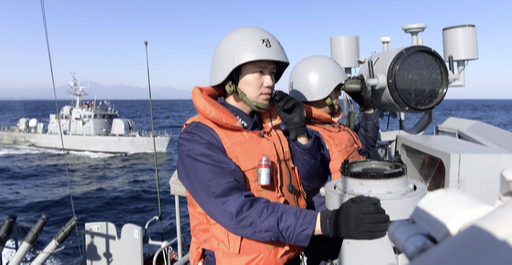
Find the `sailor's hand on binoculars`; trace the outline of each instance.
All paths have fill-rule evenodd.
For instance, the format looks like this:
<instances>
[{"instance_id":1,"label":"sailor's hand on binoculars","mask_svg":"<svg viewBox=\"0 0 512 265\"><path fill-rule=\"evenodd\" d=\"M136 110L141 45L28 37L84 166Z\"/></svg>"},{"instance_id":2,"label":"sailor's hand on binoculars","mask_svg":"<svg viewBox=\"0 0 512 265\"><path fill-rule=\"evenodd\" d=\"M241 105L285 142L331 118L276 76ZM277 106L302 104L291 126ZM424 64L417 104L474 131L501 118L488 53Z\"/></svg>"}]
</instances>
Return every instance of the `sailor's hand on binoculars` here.
<instances>
[{"instance_id":1,"label":"sailor's hand on binoculars","mask_svg":"<svg viewBox=\"0 0 512 265\"><path fill-rule=\"evenodd\" d=\"M338 237L346 239L375 239L385 236L389 225L390 219L383 208L380 205L380 200L374 197L358 196L345 202L336 210L332 211L328 210L320 212L320 222L322 234L331 237Z\"/></svg>"},{"instance_id":2,"label":"sailor's hand on binoculars","mask_svg":"<svg viewBox=\"0 0 512 265\"><path fill-rule=\"evenodd\" d=\"M298 101L284 92L276 90L273 95L273 99L276 109L277 113L283 122L290 134L290 138L295 139L299 136L307 133L304 111L302 103Z\"/></svg>"},{"instance_id":3,"label":"sailor's hand on binoculars","mask_svg":"<svg viewBox=\"0 0 512 265\"><path fill-rule=\"evenodd\" d=\"M344 91L359 105L360 109L360 112L362 112L369 109L374 107L374 104L373 99L371 93L371 89L366 85L366 81L362 75L358 75L360 76L353 77L347 80L346 83L350 83L357 82L359 83L361 87L361 91L356 91L358 92L352 91L353 92L348 91Z\"/></svg>"}]
</instances>

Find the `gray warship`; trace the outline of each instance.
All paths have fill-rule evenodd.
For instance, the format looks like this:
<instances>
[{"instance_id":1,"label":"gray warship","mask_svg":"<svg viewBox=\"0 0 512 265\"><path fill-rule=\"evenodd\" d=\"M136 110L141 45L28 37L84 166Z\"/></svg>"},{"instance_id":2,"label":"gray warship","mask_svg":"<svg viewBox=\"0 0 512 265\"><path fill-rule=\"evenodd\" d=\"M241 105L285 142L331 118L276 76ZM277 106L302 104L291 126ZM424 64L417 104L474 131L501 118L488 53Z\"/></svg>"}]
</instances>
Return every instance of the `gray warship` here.
<instances>
[{"instance_id":1,"label":"gray warship","mask_svg":"<svg viewBox=\"0 0 512 265\"><path fill-rule=\"evenodd\" d=\"M151 135L146 135L136 130L133 120L119 118L119 112L114 109L110 101L81 101L82 97L86 95L85 86L81 86L72 72L72 80L68 82L68 88L67 92L76 98L74 106L66 105L62 107L59 114L50 114L48 126L34 118L20 118L16 126L4 127L0 128L0 143L11 144L70 151L84 151L119 154L149 152L165 152L172 139L172 135L166 133L155 135L154 144ZM59 132L62 131L62 140Z\"/></svg>"}]
</instances>

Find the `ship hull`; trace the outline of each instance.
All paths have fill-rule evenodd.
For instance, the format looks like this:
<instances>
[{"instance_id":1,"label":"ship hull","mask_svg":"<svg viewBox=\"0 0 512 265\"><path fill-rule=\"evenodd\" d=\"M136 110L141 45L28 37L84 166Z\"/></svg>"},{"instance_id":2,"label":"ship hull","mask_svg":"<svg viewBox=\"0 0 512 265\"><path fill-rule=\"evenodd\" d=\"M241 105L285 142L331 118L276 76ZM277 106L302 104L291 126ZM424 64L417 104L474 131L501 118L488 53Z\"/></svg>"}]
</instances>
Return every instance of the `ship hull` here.
<instances>
[{"instance_id":1,"label":"ship hull","mask_svg":"<svg viewBox=\"0 0 512 265\"><path fill-rule=\"evenodd\" d=\"M95 136L73 135L62 135L62 141L60 135L56 134L47 134L0 131L0 143L19 145L62 150L62 142L64 143L64 150L69 151L82 151L108 153L130 153L153 152L156 146L156 152L166 152L167 147L172 140L172 136L168 135L155 137L155 146L153 140L150 136L141 136L137 135L129 136L101 135Z\"/></svg>"}]
</instances>

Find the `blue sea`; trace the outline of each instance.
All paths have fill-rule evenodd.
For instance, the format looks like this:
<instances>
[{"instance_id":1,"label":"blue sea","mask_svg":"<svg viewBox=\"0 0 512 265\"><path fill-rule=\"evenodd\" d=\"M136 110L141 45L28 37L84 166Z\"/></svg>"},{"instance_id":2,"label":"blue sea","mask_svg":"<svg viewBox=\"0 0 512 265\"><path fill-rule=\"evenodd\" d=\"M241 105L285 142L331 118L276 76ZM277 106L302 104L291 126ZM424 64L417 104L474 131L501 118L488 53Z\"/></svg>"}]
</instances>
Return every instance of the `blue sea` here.
<instances>
[{"instance_id":1,"label":"blue sea","mask_svg":"<svg viewBox=\"0 0 512 265\"><path fill-rule=\"evenodd\" d=\"M153 153L122 155L70 152L69 153L25 147L12 146L0 144L0 224L10 215L17 215L18 238L21 242L27 233L43 213L50 217L32 251L41 250L48 244L58 231L73 215L72 199L75 212L79 220L78 232L83 233L85 222L110 221L117 226L119 232L124 223L133 223L143 227L148 220L159 213L158 204L154 157ZM168 182L176 167L177 157L177 141L184 122L196 113L191 100L153 100L154 124L156 131L172 133L174 138L165 153L159 153L157 157L163 226L163 236L167 241L175 237L174 196L170 195ZM434 121L424 134L433 134L434 124L440 124L450 116L479 120L512 132L512 100L444 100L434 111ZM56 113L55 101L0 101L0 126L16 125L19 118L36 118L40 121L47 122L50 113ZM151 131L150 110L149 100L114 100L112 102L122 118L134 119L138 130ZM63 250L50 256L46 264L80 264L79 238L75 230L63 245L66 246ZM397 129L398 120L385 117L381 121L381 129ZM157 222L148 232L154 240L160 240L160 226ZM406 114L406 128L410 128L422 114ZM187 235L189 230L187 217L182 217L183 231ZM182 212L186 213L186 199L181 199ZM151 253L158 247L145 247L144 252ZM66 104L70 101L58 101L58 110Z\"/></svg>"}]
</instances>

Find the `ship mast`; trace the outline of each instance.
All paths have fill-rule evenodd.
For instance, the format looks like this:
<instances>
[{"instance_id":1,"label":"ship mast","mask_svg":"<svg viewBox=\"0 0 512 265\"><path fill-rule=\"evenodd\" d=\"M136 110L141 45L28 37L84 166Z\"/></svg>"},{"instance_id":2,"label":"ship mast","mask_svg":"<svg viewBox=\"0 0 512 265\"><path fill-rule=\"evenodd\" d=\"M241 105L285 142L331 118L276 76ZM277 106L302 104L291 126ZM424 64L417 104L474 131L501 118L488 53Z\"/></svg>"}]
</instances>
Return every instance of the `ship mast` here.
<instances>
[{"instance_id":1,"label":"ship mast","mask_svg":"<svg viewBox=\"0 0 512 265\"><path fill-rule=\"evenodd\" d=\"M75 73L73 72L71 72L72 76L72 80L68 82L68 93L76 97L76 103L75 108L80 108L80 98L85 95L87 95L87 94L84 90L85 87L84 86L80 86L78 85L78 81L75 77Z\"/></svg>"}]
</instances>

